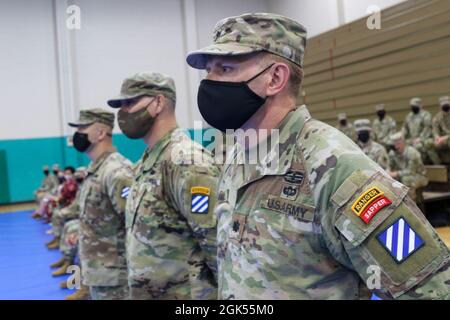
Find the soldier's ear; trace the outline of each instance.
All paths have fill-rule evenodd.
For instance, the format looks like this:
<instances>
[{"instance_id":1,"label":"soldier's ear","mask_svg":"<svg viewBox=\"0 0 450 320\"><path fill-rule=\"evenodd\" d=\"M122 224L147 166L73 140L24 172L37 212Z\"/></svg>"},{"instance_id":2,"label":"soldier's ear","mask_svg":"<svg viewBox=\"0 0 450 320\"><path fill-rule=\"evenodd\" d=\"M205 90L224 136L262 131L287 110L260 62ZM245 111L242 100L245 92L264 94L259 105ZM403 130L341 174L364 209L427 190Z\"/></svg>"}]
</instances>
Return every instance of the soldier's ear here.
<instances>
[{"instance_id":1,"label":"soldier's ear","mask_svg":"<svg viewBox=\"0 0 450 320\"><path fill-rule=\"evenodd\" d=\"M156 101L155 116L159 115L163 110L165 106L165 97L163 95L159 94L156 97Z\"/></svg>"},{"instance_id":2,"label":"soldier's ear","mask_svg":"<svg viewBox=\"0 0 450 320\"><path fill-rule=\"evenodd\" d=\"M108 133L106 129L101 127L97 128L98 133L99 131L98 138L97 136L98 141L102 141L105 140L105 139L108 135Z\"/></svg>"},{"instance_id":3,"label":"soldier's ear","mask_svg":"<svg viewBox=\"0 0 450 320\"><path fill-rule=\"evenodd\" d=\"M288 65L280 62L281 63L275 63L271 70L272 77L267 89L266 90L266 96L272 96L277 94L286 88L289 84L290 70Z\"/></svg>"}]
</instances>

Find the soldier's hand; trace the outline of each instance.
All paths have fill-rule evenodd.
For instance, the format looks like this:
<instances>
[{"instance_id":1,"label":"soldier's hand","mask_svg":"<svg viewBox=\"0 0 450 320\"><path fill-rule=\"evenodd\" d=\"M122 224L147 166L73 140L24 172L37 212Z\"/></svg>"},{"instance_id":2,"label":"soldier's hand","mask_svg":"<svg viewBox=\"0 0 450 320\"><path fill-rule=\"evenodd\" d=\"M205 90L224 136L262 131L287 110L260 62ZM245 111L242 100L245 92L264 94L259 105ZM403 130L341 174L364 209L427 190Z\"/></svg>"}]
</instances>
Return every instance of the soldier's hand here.
<instances>
[{"instance_id":1,"label":"soldier's hand","mask_svg":"<svg viewBox=\"0 0 450 320\"><path fill-rule=\"evenodd\" d=\"M436 137L435 140L435 145L438 146L439 146L445 142L448 138L448 136L438 136L440 137Z\"/></svg>"},{"instance_id":2,"label":"soldier's hand","mask_svg":"<svg viewBox=\"0 0 450 320\"><path fill-rule=\"evenodd\" d=\"M417 138L413 140L413 145L416 145L420 144L421 141L420 138Z\"/></svg>"},{"instance_id":3,"label":"soldier's hand","mask_svg":"<svg viewBox=\"0 0 450 320\"><path fill-rule=\"evenodd\" d=\"M67 241L71 246L75 246L78 242L78 234L71 234L70 236L69 234Z\"/></svg>"}]
</instances>

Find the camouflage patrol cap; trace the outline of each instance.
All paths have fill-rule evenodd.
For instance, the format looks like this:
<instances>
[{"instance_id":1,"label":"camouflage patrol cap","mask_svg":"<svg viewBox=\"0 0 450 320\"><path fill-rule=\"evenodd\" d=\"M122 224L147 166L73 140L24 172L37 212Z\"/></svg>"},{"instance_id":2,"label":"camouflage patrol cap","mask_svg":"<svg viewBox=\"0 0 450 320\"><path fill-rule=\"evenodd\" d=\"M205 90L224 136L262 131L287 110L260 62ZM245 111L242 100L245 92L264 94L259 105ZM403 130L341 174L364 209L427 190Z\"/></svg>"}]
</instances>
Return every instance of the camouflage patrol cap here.
<instances>
[{"instance_id":1,"label":"camouflage patrol cap","mask_svg":"<svg viewBox=\"0 0 450 320\"><path fill-rule=\"evenodd\" d=\"M208 56L235 56L264 51L269 52L282 57L302 67L306 45L306 37L307 33L306 28L299 23L293 20L283 16L270 13L248 13L242 15L225 18L217 23L213 31L213 44L197 51L189 53L186 60L191 67L199 69L205 69Z\"/></svg>"},{"instance_id":2,"label":"camouflage patrol cap","mask_svg":"<svg viewBox=\"0 0 450 320\"><path fill-rule=\"evenodd\" d=\"M346 113L342 113L338 114L338 121L345 120L347 119Z\"/></svg>"},{"instance_id":3,"label":"camouflage patrol cap","mask_svg":"<svg viewBox=\"0 0 450 320\"><path fill-rule=\"evenodd\" d=\"M416 97L417 98L412 98L410 101L410 105L413 106L423 107L422 106L422 100L420 98Z\"/></svg>"},{"instance_id":4,"label":"camouflage patrol cap","mask_svg":"<svg viewBox=\"0 0 450 320\"><path fill-rule=\"evenodd\" d=\"M397 141L398 140L404 140L404 136L402 131L398 131L400 132L397 132L389 136L389 140L393 142Z\"/></svg>"},{"instance_id":5,"label":"camouflage patrol cap","mask_svg":"<svg viewBox=\"0 0 450 320\"><path fill-rule=\"evenodd\" d=\"M445 105L449 105L450 103L450 97L448 96L443 96L445 97L441 97L439 100L440 104L441 107Z\"/></svg>"},{"instance_id":6,"label":"camouflage patrol cap","mask_svg":"<svg viewBox=\"0 0 450 320\"><path fill-rule=\"evenodd\" d=\"M358 131L371 131L372 129L371 127L371 123L369 119L359 119L354 122L355 130Z\"/></svg>"},{"instance_id":7,"label":"camouflage patrol cap","mask_svg":"<svg viewBox=\"0 0 450 320\"><path fill-rule=\"evenodd\" d=\"M101 123L106 125L112 128L114 127L114 121L115 117L114 113L98 108L93 109L81 110L79 114L79 118L77 122L68 123L68 125L72 127L76 127L90 125L94 123Z\"/></svg>"},{"instance_id":8,"label":"camouflage patrol cap","mask_svg":"<svg viewBox=\"0 0 450 320\"><path fill-rule=\"evenodd\" d=\"M155 72L140 72L128 77L123 81L120 94L118 97L111 99L106 102L113 108L120 108L122 102L128 100L144 96L155 96L160 94L175 102L176 100L176 90L174 80L170 77L164 74Z\"/></svg>"},{"instance_id":9,"label":"camouflage patrol cap","mask_svg":"<svg viewBox=\"0 0 450 320\"><path fill-rule=\"evenodd\" d=\"M377 111L381 111L385 110L385 104L379 104L375 106L375 110Z\"/></svg>"},{"instance_id":10,"label":"camouflage patrol cap","mask_svg":"<svg viewBox=\"0 0 450 320\"><path fill-rule=\"evenodd\" d=\"M59 170L59 165L57 164L53 164L52 166L52 170Z\"/></svg>"},{"instance_id":11,"label":"camouflage patrol cap","mask_svg":"<svg viewBox=\"0 0 450 320\"><path fill-rule=\"evenodd\" d=\"M48 165L44 165L43 167L43 171L48 171L49 170L49 166Z\"/></svg>"}]
</instances>

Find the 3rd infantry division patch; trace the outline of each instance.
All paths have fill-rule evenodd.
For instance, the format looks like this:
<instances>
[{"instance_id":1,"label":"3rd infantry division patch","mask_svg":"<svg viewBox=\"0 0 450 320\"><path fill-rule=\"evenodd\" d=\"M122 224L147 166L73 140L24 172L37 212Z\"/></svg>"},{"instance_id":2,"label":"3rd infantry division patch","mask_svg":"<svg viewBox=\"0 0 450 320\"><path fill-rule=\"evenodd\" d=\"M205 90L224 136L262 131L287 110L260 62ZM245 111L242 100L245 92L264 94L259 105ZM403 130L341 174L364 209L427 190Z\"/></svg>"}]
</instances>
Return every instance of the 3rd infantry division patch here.
<instances>
[{"instance_id":1,"label":"3rd infantry division patch","mask_svg":"<svg viewBox=\"0 0 450 320\"><path fill-rule=\"evenodd\" d=\"M196 186L198 187L192 187L191 190L191 212L197 214L207 214L209 209L209 203L210 189L206 187Z\"/></svg>"}]
</instances>

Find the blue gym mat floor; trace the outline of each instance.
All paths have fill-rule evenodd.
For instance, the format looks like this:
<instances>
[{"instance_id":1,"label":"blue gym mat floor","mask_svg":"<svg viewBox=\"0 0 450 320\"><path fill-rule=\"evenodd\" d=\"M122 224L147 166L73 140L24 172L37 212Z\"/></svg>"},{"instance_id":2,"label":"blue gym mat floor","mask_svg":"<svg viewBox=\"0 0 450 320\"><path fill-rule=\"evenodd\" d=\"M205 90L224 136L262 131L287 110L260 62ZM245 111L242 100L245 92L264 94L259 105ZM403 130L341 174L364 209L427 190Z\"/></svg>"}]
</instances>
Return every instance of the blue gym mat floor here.
<instances>
[{"instance_id":1,"label":"blue gym mat floor","mask_svg":"<svg viewBox=\"0 0 450 320\"><path fill-rule=\"evenodd\" d=\"M59 282L67 279L69 275L58 277L52 277L51 273L56 269L52 269L48 266L61 258L61 253L57 250L48 250L44 244L54 237L45 233L50 229L49 225L37 220L31 218L32 211L18 211L20 212L0 213L0 300L62 300L65 296L74 292L74 290L64 289L59 288Z\"/></svg>"}]
</instances>

